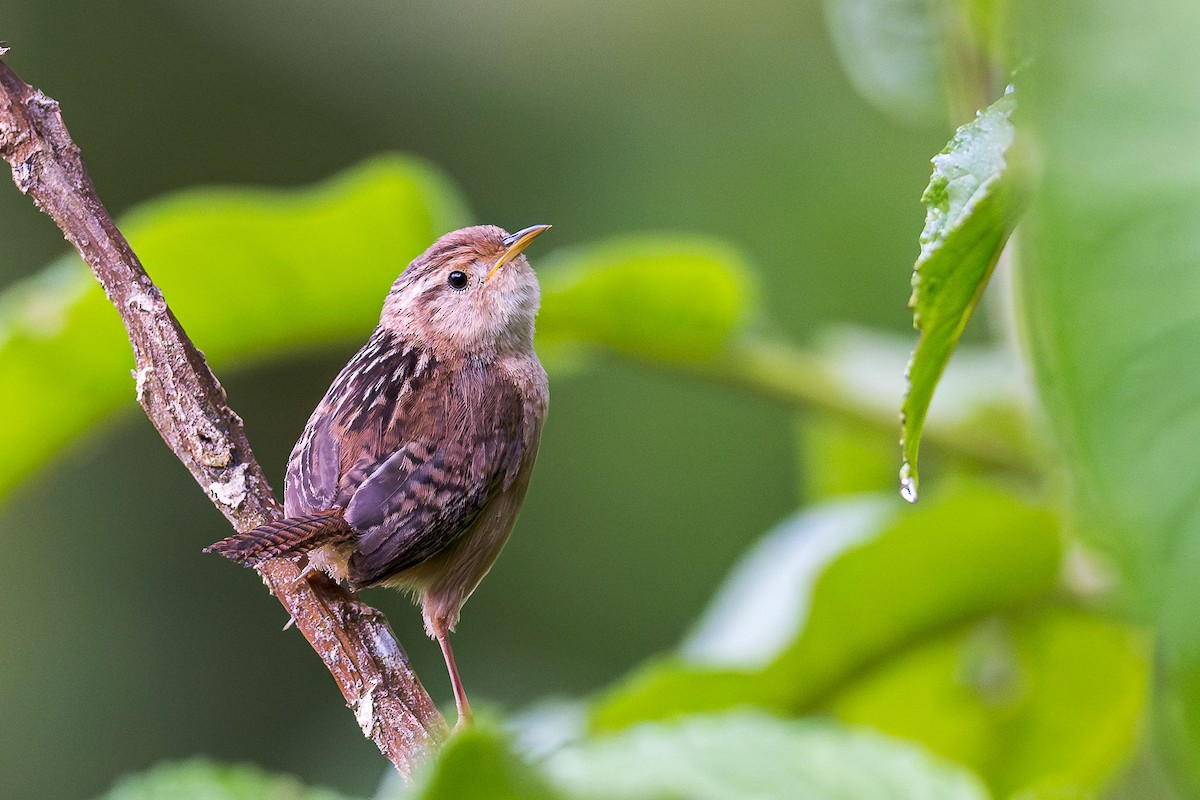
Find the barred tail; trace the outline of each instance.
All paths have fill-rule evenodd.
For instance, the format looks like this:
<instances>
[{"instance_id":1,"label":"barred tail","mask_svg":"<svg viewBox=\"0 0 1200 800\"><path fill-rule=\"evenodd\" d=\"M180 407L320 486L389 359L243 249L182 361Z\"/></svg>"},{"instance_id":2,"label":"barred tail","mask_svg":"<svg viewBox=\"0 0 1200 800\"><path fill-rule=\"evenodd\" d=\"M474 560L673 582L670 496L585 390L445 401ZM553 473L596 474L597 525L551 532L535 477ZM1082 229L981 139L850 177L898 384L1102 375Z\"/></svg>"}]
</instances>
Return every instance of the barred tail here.
<instances>
[{"instance_id":1,"label":"barred tail","mask_svg":"<svg viewBox=\"0 0 1200 800\"><path fill-rule=\"evenodd\" d=\"M343 518L341 510L330 510L271 522L246 532L234 534L205 548L205 553L216 553L247 566L254 567L273 557L299 555L324 545L344 542L356 535Z\"/></svg>"}]
</instances>

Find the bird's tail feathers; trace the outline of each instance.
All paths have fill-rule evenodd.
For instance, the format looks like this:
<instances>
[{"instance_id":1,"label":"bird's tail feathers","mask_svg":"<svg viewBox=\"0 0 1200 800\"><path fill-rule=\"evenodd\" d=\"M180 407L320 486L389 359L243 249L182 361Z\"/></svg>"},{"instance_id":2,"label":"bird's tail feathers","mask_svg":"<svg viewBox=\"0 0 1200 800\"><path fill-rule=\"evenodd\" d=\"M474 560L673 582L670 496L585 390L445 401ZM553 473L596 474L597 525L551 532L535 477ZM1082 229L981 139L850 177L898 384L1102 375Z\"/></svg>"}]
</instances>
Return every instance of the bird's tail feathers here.
<instances>
[{"instance_id":1,"label":"bird's tail feathers","mask_svg":"<svg viewBox=\"0 0 1200 800\"><path fill-rule=\"evenodd\" d=\"M274 557L301 555L324 545L346 542L356 534L345 520L340 510L330 510L307 515L291 517L265 524L246 532L240 532L215 543L204 549L205 553L216 553L247 566L256 567L263 562Z\"/></svg>"}]
</instances>

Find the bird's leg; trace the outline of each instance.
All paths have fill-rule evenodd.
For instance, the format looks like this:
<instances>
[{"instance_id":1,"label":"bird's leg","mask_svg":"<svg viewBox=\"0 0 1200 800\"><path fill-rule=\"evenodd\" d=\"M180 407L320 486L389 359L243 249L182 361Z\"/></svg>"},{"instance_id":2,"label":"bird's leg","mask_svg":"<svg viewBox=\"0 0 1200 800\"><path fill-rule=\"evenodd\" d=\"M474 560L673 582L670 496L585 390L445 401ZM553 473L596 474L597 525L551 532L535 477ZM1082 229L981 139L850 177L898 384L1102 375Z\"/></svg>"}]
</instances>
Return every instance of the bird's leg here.
<instances>
[{"instance_id":1,"label":"bird's leg","mask_svg":"<svg viewBox=\"0 0 1200 800\"><path fill-rule=\"evenodd\" d=\"M435 633L442 651L453 688L458 717L455 727L456 731L471 724L472 720L472 714L458 670L456 665L447 630L441 628Z\"/></svg>"}]
</instances>

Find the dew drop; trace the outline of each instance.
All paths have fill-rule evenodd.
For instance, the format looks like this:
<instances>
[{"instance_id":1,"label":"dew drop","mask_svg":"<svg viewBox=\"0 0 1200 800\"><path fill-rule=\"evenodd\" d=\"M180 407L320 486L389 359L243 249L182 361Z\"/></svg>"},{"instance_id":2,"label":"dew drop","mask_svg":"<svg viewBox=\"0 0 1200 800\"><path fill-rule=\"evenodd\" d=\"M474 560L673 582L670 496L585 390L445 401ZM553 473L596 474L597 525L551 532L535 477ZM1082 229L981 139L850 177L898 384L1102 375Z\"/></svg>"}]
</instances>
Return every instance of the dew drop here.
<instances>
[{"instance_id":1,"label":"dew drop","mask_svg":"<svg viewBox=\"0 0 1200 800\"><path fill-rule=\"evenodd\" d=\"M915 503L918 498L916 477L912 473L911 466L907 460L903 464L899 473L900 483L900 493L903 499L910 503Z\"/></svg>"}]
</instances>

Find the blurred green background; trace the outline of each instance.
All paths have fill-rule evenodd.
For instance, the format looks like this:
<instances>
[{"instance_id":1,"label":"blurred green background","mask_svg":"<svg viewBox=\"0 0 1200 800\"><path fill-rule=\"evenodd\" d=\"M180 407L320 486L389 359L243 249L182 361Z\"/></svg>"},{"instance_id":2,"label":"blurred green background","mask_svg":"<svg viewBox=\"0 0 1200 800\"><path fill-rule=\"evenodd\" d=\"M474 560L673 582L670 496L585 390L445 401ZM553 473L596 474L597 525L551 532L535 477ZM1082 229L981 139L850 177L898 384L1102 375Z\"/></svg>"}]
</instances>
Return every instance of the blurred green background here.
<instances>
[{"instance_id":1,"label":"blurred green background","mask_svg":"<svg viewBox=\"0 0 1200 800\"><path fill-rule=\"evenodd\" d=\"M299 187L379 152L400 151L425 157L453 177L479 221L513 229L542 221L556 225L531 259L556 249L640 231L698 232L725 239L750 257L759 274L769 330L802 343L834 320L908 331L905 304L930 156L949 138L950 126L898 124L867 104L850 86L833 52L819 4L812 2L428 2L123 2L119 6L44 0L9 0L0 35L13 49L6 61L59 102L101 193L114 214L175 188L219 183ZM77 444L0 506L0 534L10 567L0 595L0 776L12 797L85 797L157 761L200 754L255 763L363 795L375 787L384 768L301 636L277 632L286 619L252 574L198 551L228 529L133 404ZM515 710L534 698L586 694L681 639L739 553L793 509L810 476L797 473L792 414L772 404L617 362L605 362L556 381L537 473L513 541L465 611L454 645L475 701ZM220 375L277 490L288 451L315 403L356 344L340 343L284 362L249 363ZM0 189L0 286L32 274L65 251L57 229L14 190ZM399 596L374 591L437 701L450 699L439 654L421 632L418 612ZM364 338L378 310L359 308Z\"/></svg>"}]
</instances>

